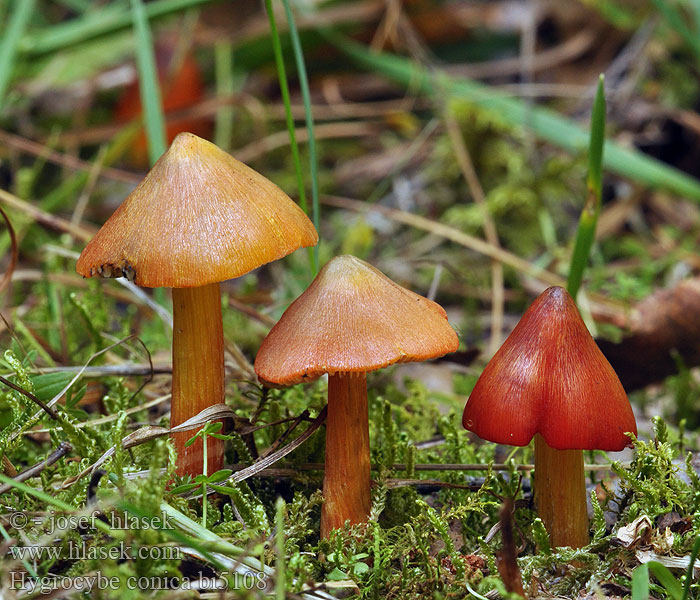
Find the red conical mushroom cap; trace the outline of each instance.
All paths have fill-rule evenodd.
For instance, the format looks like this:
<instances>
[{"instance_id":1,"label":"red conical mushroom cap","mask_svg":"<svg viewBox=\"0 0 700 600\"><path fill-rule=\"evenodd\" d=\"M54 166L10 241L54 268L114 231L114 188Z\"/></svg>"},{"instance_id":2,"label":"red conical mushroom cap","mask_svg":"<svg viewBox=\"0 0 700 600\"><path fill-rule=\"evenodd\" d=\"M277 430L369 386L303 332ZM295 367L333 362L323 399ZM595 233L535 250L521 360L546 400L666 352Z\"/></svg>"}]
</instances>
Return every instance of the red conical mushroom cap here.
<instances>
[{"instance_id":1,"label":"red conical mushroom cap","mask_svg":"<svg viewBox=\"0 0 700 600\"><path fill-rule=\"evenodd\" d=\"M562 287L550 287L539 296L525 313L511 334L485 368L467 402L463 416L463 426L484 439L504 444L520 446L527 445L535 433L540 433L550 447L557 449L599 449L613 451L622 449L631 442L624 432L637 432L634 416L626 394L615 372L603 355L588 331L570 295Z\"/></svg>"},{"instance_id":2,"label":"red conical mushroom cap","mask_svg":"<svg viewBox=\"0 0 700 600\"><path fill-rule=\"evenodd\" d=\"M457 335L448 323L446 313L441 306L397 284L372 266L353 256L337 256L327 263L304 293L293 302L262 343L255 360L255 371L263 382L285 386L316 379L325 373L356 373L376 370L397 362L423 361L455 351L459 345Z\"/></svg>"}]
</instances>

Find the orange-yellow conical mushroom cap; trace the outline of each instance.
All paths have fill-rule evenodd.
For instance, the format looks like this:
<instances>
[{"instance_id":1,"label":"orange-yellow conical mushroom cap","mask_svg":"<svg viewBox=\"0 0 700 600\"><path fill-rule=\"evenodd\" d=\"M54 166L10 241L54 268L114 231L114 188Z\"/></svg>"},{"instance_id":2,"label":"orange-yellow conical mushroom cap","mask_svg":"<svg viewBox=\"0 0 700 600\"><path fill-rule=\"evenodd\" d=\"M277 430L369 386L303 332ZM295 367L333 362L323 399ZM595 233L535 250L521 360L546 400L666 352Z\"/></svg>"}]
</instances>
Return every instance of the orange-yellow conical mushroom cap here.
<instances>
[{"instance_id":1,"label":"orange-yellow conical mushroom cap","mask_svg":"<svg viewBox=\"0 0 700 600\"><path fill-rule=\"evenodd\" d=\"M264 264L280 258L300 248L315 245L318 240L317 232L302 210L278 187L261 175L209 142L189 133L181 133L137 187L124 201L85 248L77 263L77 272L86 277L124 275L144 287L194 287L238 277Z\"/></svg>"},{"instance_id":2,"label":"orange-yellow conical mushroom cap","mask_svg":"<svg viewBox=\"0 0 700 600\"><path fill-rule=\"evenodd\" d=\"M527 310L509 337L487 365L468 399L463 415L463 426L484 439L504 444L519 446L527 445L535 433L540 433L549 446L556 449L597 449L615 451L622 449L631 442L624 432L637 433L635 418L624 390L616 374L590 335L571 297L562 287L551 287L544 291Z\"/></svg>"},{"instance_id":3,"label":"orange-yellow conical mushroom cap","mask_svg":"<svg viewBox=\"0 0 700 600\"><path fill-rule=\"evenodd\" d=\"M444 309L435 303L396 284L374 267L355 257L347 255L336 257L327 263L305 292L293 302L262 343L255 361L255 371L263 382L283 386L316 379L324 373L365 372L378 369L399 362L422 361L455 351L458 346L457 335L449 324Z\"/></svg>"}]
</instances>

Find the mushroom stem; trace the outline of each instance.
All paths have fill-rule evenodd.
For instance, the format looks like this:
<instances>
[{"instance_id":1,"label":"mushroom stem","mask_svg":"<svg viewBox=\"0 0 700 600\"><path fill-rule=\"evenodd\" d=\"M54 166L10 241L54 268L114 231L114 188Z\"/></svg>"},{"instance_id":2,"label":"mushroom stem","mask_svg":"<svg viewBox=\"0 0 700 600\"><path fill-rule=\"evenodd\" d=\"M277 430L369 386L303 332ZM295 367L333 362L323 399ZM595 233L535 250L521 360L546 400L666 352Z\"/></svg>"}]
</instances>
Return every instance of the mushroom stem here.
<instances>
[{"instance_id":1,"label":"mushroom stem","mask_svg":"<svg viewBox=\"0 0 700 600\"><path fill-rule=\"evenodd\" d=\"M553 546L583 547L589 543L587 505L582 450L559 450L551 448L540 434L535 434L535 497L538 513L544 523Z\"/></svg>"},{"instance_id":2,"label":"mushroom stem","mask_svg":"<svg viewBox=\"0 0 700 600\"><path fill-rule=\"evenodd\" d=\"M369 516L370 506L370 457L368 412L366 378L364 373L329 374L328 387L328 409L326 421L326 449L324 483L323 487L324 499L321 516L321 538L328 538L332 530L343 527L345 521L349 520L351 524L365 522Z\"/></svg>"},{"instance_id":3,"label":"mushroom stem","mask_svg":"<svg viewBox=\"0 0 700 600\"><path fill-rule=\"evenodd\" d=\"M220 287L218 282L199 287L172 289L173 307L173 345L171 427L180 424L210 406L224 401L224 355ZM177 474L194 476L203 472L203 446L201 438L187 448L184 443L196 433L196 429L172 434L178 455ZM207 441L208 457L207 473L211 474L223 467L223 441L212 438Z\"/></svg>"}]
</instances>

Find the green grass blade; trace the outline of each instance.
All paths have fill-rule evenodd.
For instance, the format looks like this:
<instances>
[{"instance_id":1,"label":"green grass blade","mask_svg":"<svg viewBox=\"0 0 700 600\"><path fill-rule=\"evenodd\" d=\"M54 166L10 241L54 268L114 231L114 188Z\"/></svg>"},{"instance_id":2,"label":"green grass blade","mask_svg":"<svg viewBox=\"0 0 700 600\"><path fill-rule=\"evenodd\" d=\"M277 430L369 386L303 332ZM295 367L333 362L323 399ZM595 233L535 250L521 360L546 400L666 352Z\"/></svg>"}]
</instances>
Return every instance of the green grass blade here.
<instances>
[{"instance_id":1,"label":"green grass blade","mask_svg":"<svg viewBox=\"0 0 700 600\"><path fill-rule=\"evenodd\" d=\"M590 140L588 158L587 195L579 220L567 283L567 288L572 297L576 299L578 293L594 239L597 221L601 206L602 190L602 167L605 133L605 113L606 109L604 89L604 79L601 74L599 81L592 112Z\"/></svg>"},{"instance_id":2,"label":"green grass blade","mask_svg":"<svg viewBox=\"0 0 700 600\"><path fill-rule=\"evenodd\" d=\"M592 111L588 163L588 188L594 191L598 199L598 209L600 209L600 202L602 190L602 167L605 137L606 113L606 106L604 86L604 75L600 74Z\"/></svg>"},{"instance_id":3,"label":"green grass blade","mask_svg":"<svg viewBox=\"0 0 700 600\"><path fill-rule=\"evenodd\" d=\"M128 7L108 5L85 14L83 17L47 27L30 35L22 37L19 47L21 52L32 54L39 54L53 52L98 36L129 27L132 23L132 17ZM218 0L155 0L146 4L144 8L148 18L152 19L182 11L188 8ZM28 0L18 0L22 3Z\"/></svg>"},{"instance_id":4,"label":"green grass blade","mask_svg":"<svg viewBox=\"0 0 700 600\"><path fill-rule=\"evenodd\" d=\"M631 600L649 600L649 573L647 564L642 564L633 570L631 581Z\"/></svg>"},{"instance_id":5,"label":"green grass blade","mask_svg":"<svg viewBox=\"0 0 700 600\"><path fill-rule=\"evenodd\" d=\"M672 600L682 600L683 596L683 591L680 584L669 569L664 565L655 561L649 561L647 564L650 571L664 588L665 588Z\"/></svg>"},{"instance_id":6,"label":"green grass blade","mask_svg":"<svg viewBox=\"0 0 700 600\"><path fill-rule=\"evenodd\" d=\"M268 575L273 573L272 569L264 565L254 558L247 555L246 549L236 546L225 540L213 532L203 527L167 503L163 501L160 505L160 513L171 518L174 523L178 525L189 539L188 544L204 554L209 550L197 542L207 542L217 547L219 552L225 553L229 556L236 556L238 562L250 568ZM168 534L177 533L177 530L164 530Z\"/></svg>"},{"instance_id":7,"label":"green grass blade","mask_svg":"<svg viewBox=\"0 0 700 600\"><path fill-rule=\"evenodd\" d=\"M690 0L690 7L692 11L693 20L693 24L696 32L696 35L700 35L700 0Z\"/></svg>"},{"instance_id":8,"label":"green grass blade","mask_svg":"<svg viewBox=\"0 0 700 600\"><path fill-rule=\"evenodd\" d=\"M286 583L284 533L284 512L285 504L283 498L278 498L276 504L275 526L276 526L275 542L276 558L276 582L275 586L276 600L285 600L286 596Z\"/></svg>"},{"instance_id":9,"label":"green grass blade","mask_svg":"<svg viewBox=\"0 0 700 600\"><path fill-rule=\"evenodd\" d=\"M279 84L285 110L286 125L290 136L290 143L295 169L299 191L299 203L303 211L308 214L308 209L305 188L299 155L298 146L296 139L294 122L291 110L291 103L286 72L279 34L272 4L272 0L265 0L266 11L268 15L273 49L278 75Z\"/></svg>"},{"instance_id":10,"label":"green grass blade","mask_svg":"<svg viewBox=\"0 0 700 600\"><path fill-rule=\"evenodd\" d=\"M32 487L22 482L16 481L0 472L0 482L9 485L18 490L45 502L48 506L52 506L69 514L75 513L77 509L65 502L46 493L42 490ZM118 539L123 539L123 533L114 530L107 524L98 519L94 519L90 521L95 527L108 534Z\"/></svg>"},{"instance_id":11,"label":"green grass blade","mask_svg":"<svg viewBox=\"0 0 700 600\"><path fill-rule=\"evenodd\" d=\"M588 133L570 120L547 108L527 105L520 100L506 95L483 84L464 78L452 78L444 74L438 76L441 80L436 84L432 75L426 70L405 58L385 53L375 53L364 46L336 33L320 29L322 33L335 45L360 65L384 75L417 91L430 94L439 91L464 99L500 115L505 122L514 125L527 127L543 140L571 152L582 152L588 144ZM611 141L605 141L603 167L617 174L651 187L665 189L696 200L700 200L700 181L637 151L625 148Z\"/></svg>"},{"instance_id":12,"label":"green grass blade","mask_svg":"<svg viewBox=\"0 0 700 600\"><path fill-rule=\"evenodd\" d=\"M131 0L133 22L136 45L136 54L139 77L141 104L143 108L143 117L148 143L149 157L152 165L164 153L167 147L167 142L160 87L158 77L151 33L147 15L141 0Z\"/></svg>"},{"instance_id":13,"label":"green grass blade","mask_svg":"<svg viewBox=\"0 0 700 600\"><path fill-rule=\"evenodd\" d=\"M308 138L312 199L312 219L316 230L320 232L320 210L318 176L318 166L314 128L314 123L311 106L311 100L303 52L293 13L291 9L289 0L282 0L285 8L292 45L294 53L303 100ZM319 267L319 244L313 248L313 268L314 274L318 273Z\"/></svg>"},{"instance_id":14,"label":"green grass blade","mask_svg":"<svg viewBox=\"0 0 700 600\"><path fill-rule=\"evenodd\" d=\"M694 570L695 562L697 557L700 552L700 537L698 537L695 542L692 549L690 556L690 561L686 575L685 583L684 584L682 600L687 600L690 596L690 586L693 579Z\"/></svg>"},{"instance_id":15,"label":"green grass blade","mask_svg":"<svg viewBox=\"0 0 700 600\"><path fill-rule=\"evenodd\" d=\"M290 144L297 182L299 197L299 205L308 216L308 209L305 186L298 147L296 139L294 122L291 110L291 104L288 83L279 34L277 27L271 0L265 0L265 5L268 16L274 55L278 73L279 84L285 110L286 123L290 139ZM310 247L308 250L311 269L315 274L314 250Z\"/></svg>"},{"instance_id":16,"label":"green grass blade","mask_svg":"<svg viewBox=\"0 0 700 600\"><path fill-rule=\"evenodd\" d=\"M40 577L36 571L26 558L22 557L20 561L30 575L35 578ZM12 539L7 531L0 522L0 534L7 543L11 543Z\"/></svg>"},{"instance_id":17,"label":"green grass blade","mask_svg":"<svg viewBox=\"0 0 700 600\"><path fill-rule=\"evenodd\" d=\"M219 568L225 568L212 553L209 549L202 544L203 538L199 537L193 537L183 533L177 529L164 527L157 529L171 539L179 543L190 547L196 550L203 555L206 559ZM165 503L161 503L161 514L157 515L125 500L122 500L117 503L116 507L124 512L133 515L147 523L151 520L170 516L173 517L177 514L186 517ZM175 518L171 519L180 525ZM208 531L205 527L201 527L202 530ZM170 510L166 512L166 507Z\"/></svg>"},{"instance_id":18,"label":"green grass blade","mask_svg":"<svg viewBox=\"0 0 700 600\"><path fill-rule=\"evenodd\" d=\"M667 26L681 36L686 44L700 57L700 38L690 29L686 23L686 17L680 13L677 7L666 0L652 0L655 7L666 23Z\"/></svg>"},{"instance_id":19,"label":"green grass blade","mask_svg":"<svg viewBox=\"0 0 700 600\"><path fill-rule=\"evenodd\" d=\"M488 600L488 598L487 597L482 595L477 592L470 586L468 582L465 582L465 586L471 595L479 600Z\"/></svg>"},{"instance_id":20,"label":"green grass blade","mask_svg":"<svg viewBox=\"0 0 700 600\"><path fill-rule=\"evenodd\" d=\"M89 0L59 0L61 4L70 9L81 13L89 11L91 7Z\"/></svg>"},{"instance_id":21,"label":"green grass blade","mask_svg":"<svg viewBox=\"0 0 700 600\"><path fill-rule=\"evenodd\" d=\"M0 109L4 106L5 96L11 77L19 44L25 30L34 11L35 0L16 0L11 15L0 44Z\"/></svg>"}]
</instances>

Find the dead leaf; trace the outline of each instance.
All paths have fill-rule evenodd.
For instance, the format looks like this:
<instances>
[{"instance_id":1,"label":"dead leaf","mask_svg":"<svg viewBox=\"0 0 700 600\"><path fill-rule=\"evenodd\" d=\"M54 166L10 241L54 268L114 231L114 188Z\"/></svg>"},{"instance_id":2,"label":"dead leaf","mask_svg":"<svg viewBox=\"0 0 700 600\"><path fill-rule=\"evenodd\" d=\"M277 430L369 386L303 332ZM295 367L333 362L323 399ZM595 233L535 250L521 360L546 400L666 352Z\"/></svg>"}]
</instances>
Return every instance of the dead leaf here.
<instances>
[{"instance_id":1,"label":"dead leaf","mask_svg":"<svg viewBox=\"0 0 700 600\"><path fill-rule=\"evenodd\" d=\"M240 419L231 408L221 403L208 407L181 424L172 428L168 428L148 425L140 428L122 439L122 448L127 449L170 434L176 432L193 430L203 426L208 422L225 419L240 421ZM78 474L65 480L58 489L65 489L83 477L93 472L115 454L116 446L112 446L94 463Z\"/></svg>"},{"instance_id":2,"label":"dead leaf","mask_svg":"<svg viewBox=\"0 0 700 600\"><path fill-rule=\"evenodd\" d=\"M636 550L635 555L639 562L643 564L652 561L658 562L669 568L686 570L690 564L690 556L683 556L681 557L660 555L651 550ZM693 577L697 579L700 574L700 560L696 560L694 564L693 573Z\"/></svg>"},{"instance_id":3,"label":"dead leaf","mask_svg":"<svg viewBox=\"0 0 700 600\"><path fill-rule=\"evenodd\" d=\"M643 515L631 523L618 529L616 536L618 543L623 547L628 548L634 545L646 545L650 536L652 528L652 522L648 516Z\"/></svg>"}]
</instances>

